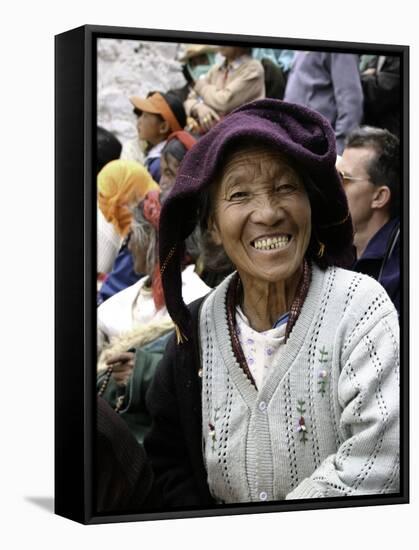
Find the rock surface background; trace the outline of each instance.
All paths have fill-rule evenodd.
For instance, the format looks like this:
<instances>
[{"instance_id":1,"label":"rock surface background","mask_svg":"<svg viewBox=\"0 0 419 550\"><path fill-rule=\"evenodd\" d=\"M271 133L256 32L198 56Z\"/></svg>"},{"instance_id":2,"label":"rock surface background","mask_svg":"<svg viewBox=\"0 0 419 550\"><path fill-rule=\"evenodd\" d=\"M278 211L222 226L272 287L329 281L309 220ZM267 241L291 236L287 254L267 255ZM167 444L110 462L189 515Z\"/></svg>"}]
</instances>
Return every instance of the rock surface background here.
<instances>
[{"instance_id":1,"label":"rock surface background","mask_svg":"<svg viewBox=\"0 0 419 550\"><path fill-rule=\"evenodd\" d=\"M99 125L114 133L122 144L136 136L136 118L133 113L133 107L129 100L132 95L146 96L148 92L153 90L165 92L170 89L183 87L186 82L181 70L181 64L178 60L185 48L184 44L115 39L98 39L97 66L98 83L97 88L97 116Z\"/></svg>"}]
</instances>

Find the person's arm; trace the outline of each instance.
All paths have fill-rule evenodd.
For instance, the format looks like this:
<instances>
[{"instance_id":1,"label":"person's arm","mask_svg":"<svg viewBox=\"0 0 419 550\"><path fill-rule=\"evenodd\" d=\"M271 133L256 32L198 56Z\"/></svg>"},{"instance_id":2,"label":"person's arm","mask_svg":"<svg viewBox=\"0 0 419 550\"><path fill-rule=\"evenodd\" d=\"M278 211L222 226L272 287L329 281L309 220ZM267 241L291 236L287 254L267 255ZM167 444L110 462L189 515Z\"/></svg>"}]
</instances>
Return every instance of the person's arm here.
<instances>
[{"instance_id":1,"label":"person's arm","mask_svg":"<svg viewBox=\"0 0 419 550\"><path fill-rule=\"evenodd\" d=\"M263 67L259 61L255 60L251 60L238 68L232 80L223 88L219 88L216 84L212 84L206 79L199 80L195 85L195 90L207 105L216 111L220 114L227 114L237 107L251 100L263 97L265 92Z\"/></svg>"},{"instance_id":2,"label":"person's arm","mask_svg":"<svg viewBox=\"0 0 419 550\"><path fill-rule=\"evenodd\" d=\"M198 112L199 106L204 104L203 98L198 94L196 90L196 85L199 81L203 86L210 86L214 84L217 80L217 76L220 69L220 65L218 64L212 67L207 73L199 78L199 80L194 82L193 87L184 103L185 113L189 116L198 119Z\"/></svg>"},{"instance_id":3,"label":"person's arm","mask_svg":"<svg viewBox=\"0 0 419 550\"><path fill-rule=\"evenodd\" d=\"M185 111L189 120L194 119L202 131L207 131L219 120L219 116L215 110L210 107L204 102L203 98L198 95L194 89L192 89L184 103ZM207 74L200 79L201 82L205 83L205 86L210 85L215 78L216 81L216 73L219 69L217 65L211 69Z\"/></svg>"},{"instance_id":4,"label":"person's arm","mask_svg":"<svg viewBox=\"0 0 419 550\"><path fill-rule=\"evenodd\" d=\"M194 116L193 109L193 108L197 106L199 102L199 98L195 91L192 89L189 94L183 105L187 116L190 117L190 116Z\"/></svg>"},{"instance_id":5,"label":"person's arm","mask_svg":"<svg viewBox=\"0 0 419 550\"><path fill-rule=\"evenodd\" d=\"M335 124L335 130L338 153L341 154L343 150L345 136L355 128L360 125L363 113L363 95L359 71L359 61L357 55L349 54L330 54L330 67L331 79L334 91L337 112L337 116Z\"/></svg>"},{"instance_id":6,"label":"person's arm","mask_svg":"<svg viewBox=\"0 0 419 550\"><path fill-rule=\"evenodd\" d=\"M338 384L338 396L341 409L340 422L340 432L345 435L344 441L334 454L325 459L310 477L303 480L286 498L291 499L348 496L390 493L399 491L399 351L398 347L399 333L397 314L394 310L360 333L362 322L346 337L341 354L342 368Z\"/></svg>"}]
</instances>

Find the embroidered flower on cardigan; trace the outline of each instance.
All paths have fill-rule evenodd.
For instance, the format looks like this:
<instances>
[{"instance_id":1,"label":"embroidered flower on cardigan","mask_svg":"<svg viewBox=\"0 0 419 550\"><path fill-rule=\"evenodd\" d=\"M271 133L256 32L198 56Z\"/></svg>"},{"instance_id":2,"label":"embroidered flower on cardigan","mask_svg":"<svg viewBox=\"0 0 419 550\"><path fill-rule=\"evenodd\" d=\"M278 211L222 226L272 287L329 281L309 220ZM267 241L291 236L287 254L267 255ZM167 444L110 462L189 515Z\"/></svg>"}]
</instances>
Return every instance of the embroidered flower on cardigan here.
<instances>
[{"instance_id":1,"label":"embroidered flower on cardigan","mask_svg":"<svg viewBox=\"0 0 419 550\"><path fill-rule=\"evenodd\" d=\"M307 427L305 423L305 419L303 415L306 411L305 406L305 401L303 400L298 400L297 403L298 403L297 410L300 414L301 415L297 425L296 431L300 433L300 441L301 441L305 444L307 440Z\"/></svg>"},{"instance_id":2,"label":"embroidered flower on cardigan","mask_svg":"<svg viewBox=\"0 0 419 550\"><path fill-rule=\"evenodd\" d=\"M321 393L322 397L324 397L326 390L328 375L327 371L323 368L321 369L318 375L318 393ZM323 347L319 352L320 354L319 361L322 367L323 364L328 362L328 352L326 351L324 345Z\"/></svg>"},{"instance_id":3,"label":"embroidered flower on cardigan","mask_svg":"<svg viewBox=\"0 0 419 550\"><path fill-rule=\"evenodd\" d=\"M214 412L214 423L209 422L208 425L208 434L211 439L212 445L212 452L216 451L215 450L216 439L216 435L215 424L218 419L218 412L220 408L218 407L217 407Z\"/></svg>"},{"instance_id":4,"label":"embroidered flower on cardigan","mask_svg":"<svg viewBox=\"0 0 419 550\"><path fill-rule=\"evenodd\" d=\"M215 440L216 437L215 432L215 428L213 424L209 423L208 425L209 429L209 434L212 439Z\"/></svg>"}]
</instances>

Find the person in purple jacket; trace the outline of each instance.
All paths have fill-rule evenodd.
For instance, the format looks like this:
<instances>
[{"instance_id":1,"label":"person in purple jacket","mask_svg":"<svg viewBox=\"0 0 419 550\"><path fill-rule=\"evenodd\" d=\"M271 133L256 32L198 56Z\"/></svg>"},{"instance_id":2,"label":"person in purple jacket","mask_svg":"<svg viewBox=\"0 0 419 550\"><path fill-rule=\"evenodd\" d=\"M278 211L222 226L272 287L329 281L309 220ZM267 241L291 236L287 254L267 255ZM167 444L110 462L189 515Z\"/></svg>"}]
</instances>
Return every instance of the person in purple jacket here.
<instances>
[{"instance_id":1,"label":"person in purple jacket","mask_svg":"<svg viewBox=\"0 0 419 550\"><path fill-rule=\"evenodd\" d=\"M328 119L334 130L336 138L337 153L342 154L346 135L361 124L363 113L363 95L359 71L359 55L334 53L301 51L296 54L288 79L284 97L285 101L301 104L317 111Z\"/></svg>"},{"instance_id":2,"label":"person in purple jacket","mask_svg":"<svg viewBox=\"0 0 419 550\"><path fill-rule=\"evenodd\" d=\"M350 134L347 138L343 154L337 165L346 193L354 227L354 241L357 259L353 267L355 271L369 275L378 280L386 290L397 310L400 314L400 155L398 138L385 129L363 126Z\"/></svg>"}]
</instances>

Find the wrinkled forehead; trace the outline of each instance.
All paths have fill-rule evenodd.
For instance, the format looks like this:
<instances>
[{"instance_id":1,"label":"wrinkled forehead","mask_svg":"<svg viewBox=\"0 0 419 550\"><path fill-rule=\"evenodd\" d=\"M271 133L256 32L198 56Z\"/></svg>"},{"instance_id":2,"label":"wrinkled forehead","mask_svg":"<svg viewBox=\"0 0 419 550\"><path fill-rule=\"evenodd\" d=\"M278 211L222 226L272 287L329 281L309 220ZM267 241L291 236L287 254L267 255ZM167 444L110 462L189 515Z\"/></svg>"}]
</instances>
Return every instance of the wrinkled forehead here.
<instances>
[{"instance_id":1,"label":"wrinkled forehead","mask_svg":"<svg viewBox=\"0 0 419 550\"><path fill-rule=\"evenodd\" d=\"M270 177L288 172L297 175L298 174L291 161L284 155L280 152L261 144L262 145L246 146L239 150L235 150L228 155L225 162L222 167L218 183L222 185L237 178L244 179L254 178L258 176Z\"/></svg>"}]
</instances>

